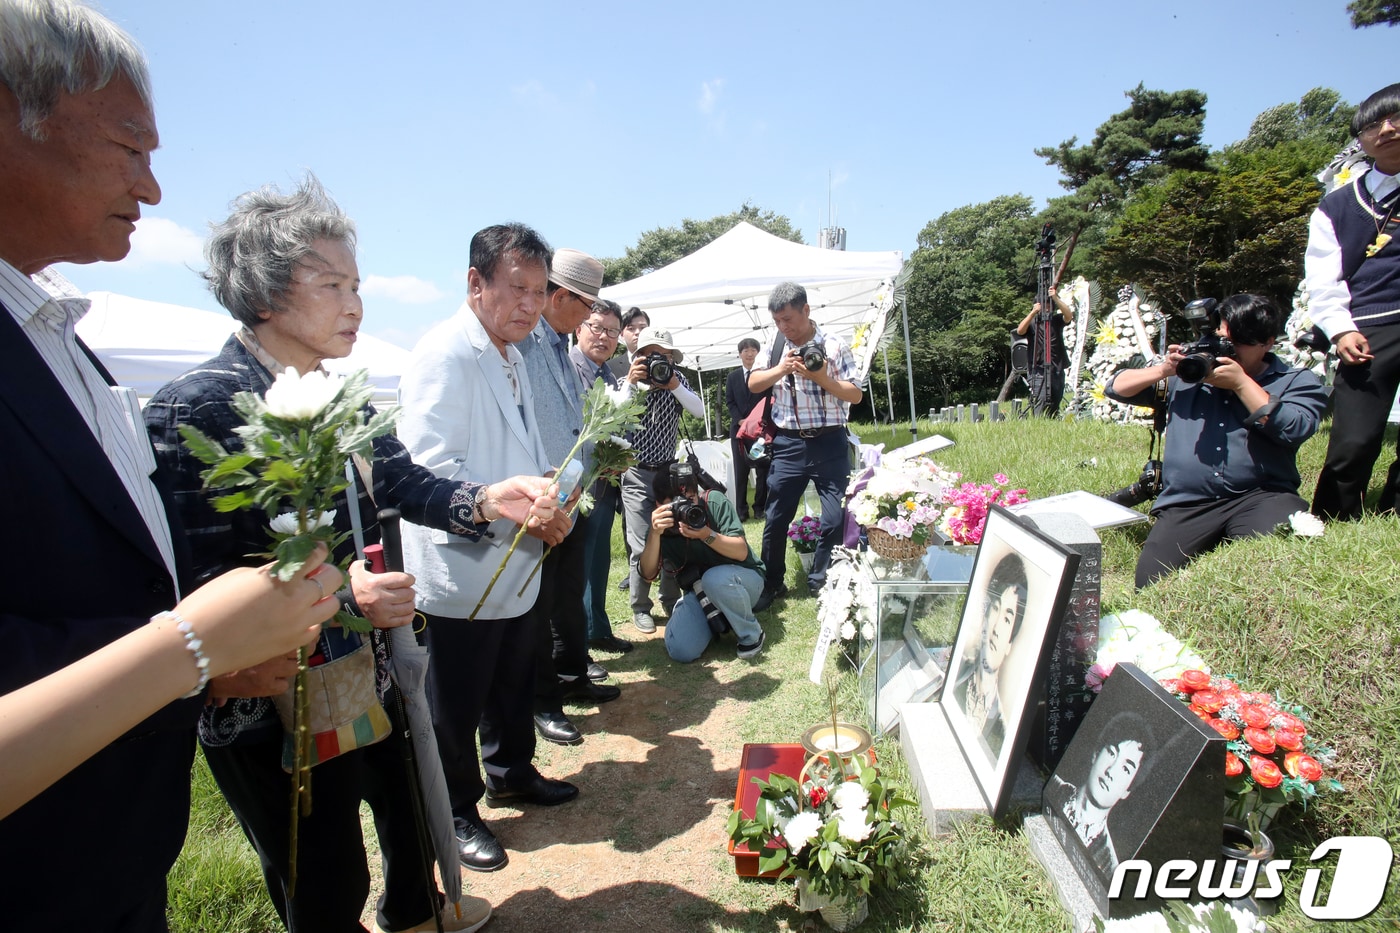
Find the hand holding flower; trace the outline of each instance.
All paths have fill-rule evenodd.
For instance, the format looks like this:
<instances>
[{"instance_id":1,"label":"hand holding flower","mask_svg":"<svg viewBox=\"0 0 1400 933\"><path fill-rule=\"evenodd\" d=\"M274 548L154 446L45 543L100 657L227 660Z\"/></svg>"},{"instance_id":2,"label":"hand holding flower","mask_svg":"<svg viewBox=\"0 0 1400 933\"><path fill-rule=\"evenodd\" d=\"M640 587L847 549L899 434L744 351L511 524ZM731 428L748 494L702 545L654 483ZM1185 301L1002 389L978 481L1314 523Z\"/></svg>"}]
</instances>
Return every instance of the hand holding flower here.
<instances>
[{"instance_id":1,"label":"hand holding flower","mask_svg":"<svg viewBox=\"0 0 1400 933\"><path fill-rule=\"evenodd\" d=\"M545 525L552 519L558 504L553 494L553 481L547 477L514 476L488 486L481 500L480 511L486 522L504 518L518 525L524 525L528 522Z\"/></svg>"}]
</instances>

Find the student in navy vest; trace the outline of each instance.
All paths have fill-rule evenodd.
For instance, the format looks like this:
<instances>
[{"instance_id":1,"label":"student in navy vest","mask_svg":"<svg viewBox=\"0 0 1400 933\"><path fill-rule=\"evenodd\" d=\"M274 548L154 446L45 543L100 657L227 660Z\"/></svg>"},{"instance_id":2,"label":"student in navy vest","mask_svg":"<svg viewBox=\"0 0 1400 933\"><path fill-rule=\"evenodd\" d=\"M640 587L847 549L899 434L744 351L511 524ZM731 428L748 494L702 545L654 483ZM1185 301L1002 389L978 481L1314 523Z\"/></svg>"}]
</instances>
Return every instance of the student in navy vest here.
<instances>
[{"instance_id":1,"label":"student in navy vest","mask_svg":"<svg viewBox=\"0 0 1400 933\"><path fill-rule=\"evenodd\" d=\"M1400 82L1377 91L1360 104L1352 121L1352 129L1374 166L1355 181L1328 194L1311 217L1305 265L1310 317L1332 342L1341 362L1334 385L1334 415L1327 455L1314 495L1312 511L1326 518L1349 519L1359 518L1375 461L1379 458L1389 413L1400 382L1400 209L1400 86ZM1399 458L1391 466L1378 503L1381 511L1394 511L1400 476Z\"/></svg>"}]
</instances>

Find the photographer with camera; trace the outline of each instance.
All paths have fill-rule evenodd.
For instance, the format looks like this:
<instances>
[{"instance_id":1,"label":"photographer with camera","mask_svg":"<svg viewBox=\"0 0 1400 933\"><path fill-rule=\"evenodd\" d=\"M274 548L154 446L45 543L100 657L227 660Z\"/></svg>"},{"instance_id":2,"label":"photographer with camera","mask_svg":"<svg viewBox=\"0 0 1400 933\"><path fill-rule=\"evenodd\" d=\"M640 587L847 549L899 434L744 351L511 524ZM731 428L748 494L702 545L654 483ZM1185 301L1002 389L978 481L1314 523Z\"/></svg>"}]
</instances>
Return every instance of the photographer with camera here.
<instances>
[{"instance_id":1,"label":"photographer with camera","mask_svg":"<svg viewBox=\"0 0 1400 933\"><path fill-rule=\"evenodd\" d=\"M1042 307L1039 301L1034 303L1031 310L1015 329L1016 336L1030 337L1029 370L1033 414L1052 417L1058 414L1065 390L1065 371L1070 364L1063 337L1065 327L1073 321L1074 308L1058 296L1056 287L1050 286L1047 291L1048 298L1058 313Z\"/></svg>"},{"instance_id":2,"label":"photographer with camera","mask_svg":"<svg viewBox=\"0 0 1400 933\"><path fill-rule=\"evenodd\" d=\"M622 475L621 486L625 534L632 558L629 576L630 600L634 625L640 632L651 633L656 631L649 580L637 572L637 560L646 540L652 512L652 492L657 475L664 475L671 464L675 463L680 420L683 409L698 418L704 418L703 404L675 368L683 359L683 353L676 347L668 330L649 326L639 334L626 381L630 389L646 393L644 414L631 438L637 461ZM659 599L668 613L680 594L673 578L664 577L659 588Z\"/></svg>"},{"instance_id":3,"label":"photographer with camera","mask_svg":"<svg viewBox=\"0 0 1400 933\"><path fill-rule=\"evenodd\" d=\"M1201 336L1193 345L1170 345L1166 359L1147 367L1116 373L1107 383L1104 394L1117 401L1138 406L1156 406L1159 383L1165 382L1166 421L1161 491L1151 512L1156 520L1137 563L1135 583L1140 588L1225 541L1271 532L1294 512L1306 510L1306 502L1297 495L1300 479L1296 464L1296 451L1317 429L1328 395L1317 376L1308 370L1288 367L1271 352L1285 318L1271 298L1243 293L1226 299L1215 307L1211 301L1193 302L1186 314L1200 322Z\"/></svg>"},{"instance_id":4,"label":"photographer with camera","mask_svg":"<svg viewBox=\"0 0 1400 933\"><path fill-rule=\"evenodd\" d=\"M787 592L785 583L787 531L809 481L816 486L821 505L821 535L806 582L813 595L824 585L832 549L841 539L845 522L844 496L849 477L850 457L846 426L851 406L860 402L864 393L854 381L857 369L853 354L840 338L823 332L811 319L806 290L794 281L777 285L769 297L769 310L778 333L768 357L768 368L751 370L747 388L756 394L771 389L771 418L774 428L762 549L767 578L755 610L762 611Z\"/></svg>"},{"instance_id":5,"label":"photographer with camera","mask_svg":"<svg viewBox=\"0 0 1400 933\"><path fill-rule=\"evenodd\" d=\"M721 491L702 492L695 472L688 463L674 463L655 476L653 488L654 505L645 544L639 551L638 570L646 581L654 580L662 570L684 592L675 604L664 636L669 657L685 663L698 659L712 639L732 631L737 639L737 657L750 660L760 652L766 639L752 607L763 589L764 566L752 553L733 505Z\"/></svg>"}]
</instances>

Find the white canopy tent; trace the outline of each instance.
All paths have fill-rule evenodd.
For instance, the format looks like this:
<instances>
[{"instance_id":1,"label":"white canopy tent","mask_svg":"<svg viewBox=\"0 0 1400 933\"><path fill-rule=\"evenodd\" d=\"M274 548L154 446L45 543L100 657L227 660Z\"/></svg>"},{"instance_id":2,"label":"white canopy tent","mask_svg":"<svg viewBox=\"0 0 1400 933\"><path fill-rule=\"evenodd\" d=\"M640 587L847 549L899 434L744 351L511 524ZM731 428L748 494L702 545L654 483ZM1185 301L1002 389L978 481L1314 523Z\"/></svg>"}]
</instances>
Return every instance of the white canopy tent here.
<instances>
[{"instance_id":1,"label":"white canopy tent","mask_svg":"<svg viewBox=\"0 0 1400 933\"><path fill-rule=\"evenodd\" d=\"M113 374L119 384L133 388L143 400L181 373L216 355L238 324L229 315L97 291L87 295L92 307L78 325L77 332ZM409 364L410 353L392 343L361 333L349 358L325 361L326 370L343 375L364 368L375 388L375 403L396 402L399 379Z\"/></svg>"},{"instance_id":2,"label":"white canopy tent","mask_svg":"<svg viewBox=\"0 0 1400 933\"><path fill-rule=\"evenodd\" d=\"M767 349L776 333L766 302L774 286L792 280L806 288L812 318L822 329L840 336L856 354L860 382L864 382L889 315L899 301L898 286L903 263L901 251L858 252L824 249L782 239L742 221L734 228L695 252L664 267L627 282L604 288L600 294L627 309L635 306L645 310L654 326L668 329L684 356L683 365L701 372L738 366L737 342L751 336Z\"/></svg>"},{"instance_id":3,"label":"white canopy tent","mask_svg":"<svg viewBox=\"0 0 1400 933\"><path fill-rule=\"evenodd\" d=\"M625 309L636 306L646 311L654 326L668 328L685 357L684 366L700 370L724 369L739 365L736 346L743 337L753 337L767 347L776 333L766 304L772 288L785 281L795 281L806 288L814 321L852 345L859 324L883 319L895 305L895 284L903 265L901 251L851 252L824 249L791 242L743 222L692 254L639 278L602 289L602 296L619 303ZM862 372L869 368L867 353Z\"/></svg>"}]
</instances>

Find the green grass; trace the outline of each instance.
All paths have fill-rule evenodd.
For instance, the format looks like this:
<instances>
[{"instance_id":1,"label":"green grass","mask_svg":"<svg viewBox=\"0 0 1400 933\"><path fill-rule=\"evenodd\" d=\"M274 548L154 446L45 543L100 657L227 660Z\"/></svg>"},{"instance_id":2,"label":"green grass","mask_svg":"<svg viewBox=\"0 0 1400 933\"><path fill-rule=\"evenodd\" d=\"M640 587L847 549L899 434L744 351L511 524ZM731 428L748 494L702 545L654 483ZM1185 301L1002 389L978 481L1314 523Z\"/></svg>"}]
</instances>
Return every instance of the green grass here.
<instances>
[{"instance_id":1,"label":"green grass","mask_svg":"<svg viewBox=\"0 0 1400 933\"><path fill-rule=\"evenodd\" d=\"M1299 886L1314 845L1342 833L1400 838L1400 605L1394 592L1400 577L1400 525L1392 518L1373 518L1351 524L1331 525L1322 539L1261 538L1224 547L1138 594L1132 588L1133 568L1146 525L1104 531L1103 612L1140 607L1199 650L1219 671L1236 674L1254 689L1274 689L1313 710L1313 732L1334 742L1348 793L1323 800L1304 815L1282 817L1273 830L1282 858L1293 858L1295 870L1287 874L1283 912L1269 920L1273 931L1317 929L1296 907ZM1060 931L1068 926L1043 873L1014 825L976 819L945 839L928 839L914 818L922 847L911 884L875 897L865 933L927 933L931 931ZM1081 489L1104 494L1135 479L1146 457L1147 428L1037 420L919 427L921 436L939 432L957 442L936 459L976 480L1001 471L1036 497ZM765 617L769 645L753 664L661 665L650 673L686 696L704 697L715 680L748 705L740 730L744 741L790 741L826 715L825 696L805 679L817 628L813 600L789 598ZM240 915L221 930L279 929L262 890L254 857L235 825L201 814L223 808L211 784L196 782L196 818L201 822L171 880L173 930L213 930L202 917ZM709 878L706 901L692 902L668 927L729 933L799 928L790 886L736 878L721 849L709 865L696 865L696 877ZM1345 928L1360 931L1395 930L1400 881L1394 871L1387 899L1375 916ZM1326 427L1300 454L1304 496L1310 495L1326 446ZM876 742L881 765L908 795L908 773L895 738ZM855 426L864 441L894 447L909 441L908 427ZM843 710L858 708L855 678L833 653L827 671L842 673L838 694ZM615 619L630 618L625 594L609 588L609 607ZM799 594L803 586L795 557L789 557L788 584ZM230 886L220 879L226 863L243 862ZM756 548L762 523L750 521L745 529ZM622 567L620 536L615 536L615 567ZM737 921L718 908L744 911Z\"/></svg>"}]
</instances>

